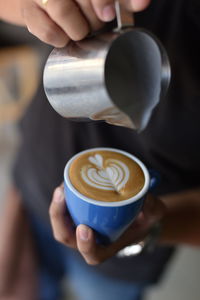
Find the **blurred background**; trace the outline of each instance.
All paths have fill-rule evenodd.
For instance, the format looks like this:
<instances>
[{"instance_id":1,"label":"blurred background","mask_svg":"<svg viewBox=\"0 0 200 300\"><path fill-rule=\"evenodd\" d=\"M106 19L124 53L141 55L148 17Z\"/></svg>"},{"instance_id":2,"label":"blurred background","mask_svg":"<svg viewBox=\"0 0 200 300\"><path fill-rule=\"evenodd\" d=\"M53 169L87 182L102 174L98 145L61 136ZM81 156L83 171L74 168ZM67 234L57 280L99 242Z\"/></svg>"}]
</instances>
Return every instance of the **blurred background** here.
<instances>
[{"instance_id":1,"label":"blurred background","mask_svg":"<svg viewBox=\"0 0 200 300\"><path fill-rule=\"evenodd\" d=\"M41 66L41 57L45 54L38 50L34 43L32 44L26 43L27 35L23 31L23 37L24 43L14 43L14 37L18 36L17 41L19 42L21 31L15 28L12 34L13 43L11 45L7 44L0 47L0 215L3 214L3 209L7 191L11 182L11 169L20 141L20 135L17 124L22 115L24 114L34 94L37 89L39 74ZM150 290L146 300L189 300L200 300L200 253L199 249L195 249L184 247L180 247L171 261L159 286ZM8 37L10 31L7 31L7 27L1 24L1 32ZM1 244L1 235L0 242Z\"/></svg>"}]
</instances>

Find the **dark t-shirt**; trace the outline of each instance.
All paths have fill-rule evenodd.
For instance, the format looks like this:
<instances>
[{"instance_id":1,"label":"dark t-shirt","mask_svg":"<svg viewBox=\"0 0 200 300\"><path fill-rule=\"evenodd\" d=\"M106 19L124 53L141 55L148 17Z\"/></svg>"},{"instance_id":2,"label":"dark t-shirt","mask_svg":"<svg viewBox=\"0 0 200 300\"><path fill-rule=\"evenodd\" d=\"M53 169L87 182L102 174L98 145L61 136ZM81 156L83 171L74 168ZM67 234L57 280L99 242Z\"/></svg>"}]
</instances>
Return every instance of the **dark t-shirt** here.
<instances>
[{"instance_id":1,"label":"dark t-shirt","mask_svg":"<svg viewBox=\"0 0 200 300\"><path fill-rule=\"evenodd\" d=\"M22 123L23 140L14 171L14 178L17 185L21 190L28 208L43 220L48 220L48 208L54 188L63 181L63 168L70 157L79 151L93 147L105 146L118 148L129 152L137 156L150 168L157 170L161 175L161 182L155 191L156 194L165 194L199 186L200 178L200 128L199 124L200 102L199 72L200 66L200 45L199 41L200 31L200 0L153 0L151 6L145 11L135 15L136 25L150 30L158 36L166 48L171 62L172 72L172 79L168 94L159 104L154 111L150 122L145 130L140 135L129 129L109 125L102 122L81 123L69 121L59 116L51 107L45 97L41 86L37 94L25 116ZM109 275L124 279L138 281L156 281L160 274L171 253L172 248L159 247L153 253L125 259L112 258L98 267L96 269Z\"/></svg>"}]
</instances>

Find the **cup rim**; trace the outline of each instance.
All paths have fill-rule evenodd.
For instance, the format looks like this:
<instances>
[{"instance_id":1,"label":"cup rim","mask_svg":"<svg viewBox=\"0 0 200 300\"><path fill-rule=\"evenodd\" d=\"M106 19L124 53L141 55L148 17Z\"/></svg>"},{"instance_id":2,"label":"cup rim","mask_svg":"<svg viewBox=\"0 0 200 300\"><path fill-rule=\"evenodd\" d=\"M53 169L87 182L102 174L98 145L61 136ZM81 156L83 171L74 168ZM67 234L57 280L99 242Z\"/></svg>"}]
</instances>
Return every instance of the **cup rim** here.
<instances>
[{"instance_id":1,"label":"cup rim","mask_svg":"<svg viewBox=\"0 0 200 300\"><path fill-rule=\"evenodd\" d=\"M125 151L116 149L115 148L105 147L95 147L97 148L92 148L85 150L82 151L73 156L67 163L64 169L64 181L67 186L76 196L80 198L86 202L99 206L114 207L124 206L130 204L139 200L145 195L149 188L150 182L150 176L148 171L146 167L143 163L143 162L133 155ZM110 151L120 153L130 158L136 162L141 168L144 174L145 180L144 186L140 192L134 196L128 199L120 201L112 202L106 202L92 199L82 194L78 191L75 188L72 184L69 178L68 171L72 163L76 158L85 153L92 152L94 151Z\"/></svg>"}]
</instances>

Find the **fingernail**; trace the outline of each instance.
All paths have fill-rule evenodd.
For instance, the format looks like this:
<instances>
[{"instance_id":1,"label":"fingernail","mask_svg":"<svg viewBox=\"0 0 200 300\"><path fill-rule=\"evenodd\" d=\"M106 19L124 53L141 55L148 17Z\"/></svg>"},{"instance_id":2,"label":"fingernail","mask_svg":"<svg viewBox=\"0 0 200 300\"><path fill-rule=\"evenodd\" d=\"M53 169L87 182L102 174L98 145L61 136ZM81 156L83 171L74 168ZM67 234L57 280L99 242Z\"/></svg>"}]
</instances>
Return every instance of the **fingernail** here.
<instances>
[{"instance_id":1,"label":"fingernail","mask_svg":"<svg viewBox=\"0 0 200 300\"><path fill-rule=\"evenodd\" d=\"M105 22L112 21L115 17L115 6L112 4L105 6L102 11L102 15L103 19Z\"/></svg>"},{"instance_id":2,"label":"fingernail","mask_svg":"<svg viewBox=\"0 0 200 300\"><path fill-rule=\"evenodd\" d=\"M89 231L86 227L82 227L80 228L79 229L79 235L80 239L84 241L88 241L89 237Z\"/></svg>"},{"instance_id":3,"label":"fingernail","mask_svg":"<svg viewBox=\"0 0 200 300\"><path fill-rule=\"evenodd\" d=\"M64 199L64 194L61 188L57 188L54 193L53 200L55 202L59 203L63 201Z\"/></svg>"}]
</instances>

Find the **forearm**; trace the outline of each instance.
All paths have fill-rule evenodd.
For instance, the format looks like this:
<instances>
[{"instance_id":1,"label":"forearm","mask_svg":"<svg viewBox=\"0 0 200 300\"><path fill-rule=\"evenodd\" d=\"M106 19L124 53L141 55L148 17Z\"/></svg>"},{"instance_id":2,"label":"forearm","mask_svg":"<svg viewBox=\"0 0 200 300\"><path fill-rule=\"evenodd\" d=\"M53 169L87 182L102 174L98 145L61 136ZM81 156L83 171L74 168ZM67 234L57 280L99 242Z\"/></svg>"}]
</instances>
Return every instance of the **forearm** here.
<instances>
[{"instance_id":1,"label":"forearm","mask_svg":"<svg viewBox=\"0 0 200 300\"><path fill-rule=\"evenodd\" d=\"M197 190L192 190L181 193L166 196L160 198L165 202L167 209L166 215L163 220L163 228L162 233L160 238L160 242L166 244L184 244L192 246L200 246L200 189L195 189Z\"/></svg>"},{"instance_id":2,"label":"forearm","mask_svg":"<svg viewBox=\"0 0 200 300\"><path fill-rule=\"evenodd\" d=\"M24 23L20 6L20 0L0 0L0 19L4 20L4 21L18 25L22 25L22 26L26 25Z\"/></svg>"}]
</instances>

